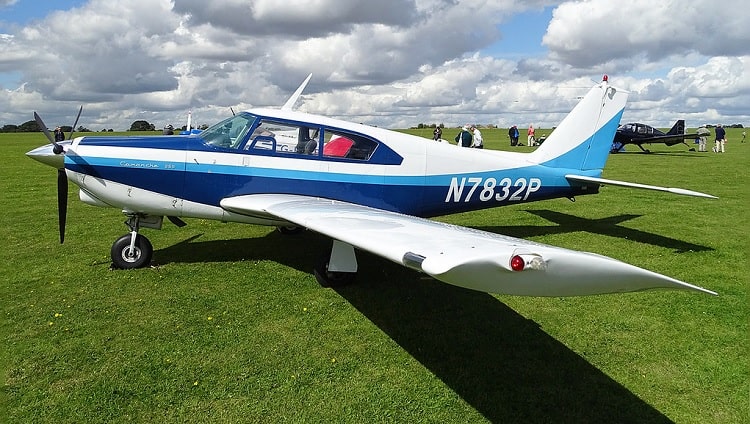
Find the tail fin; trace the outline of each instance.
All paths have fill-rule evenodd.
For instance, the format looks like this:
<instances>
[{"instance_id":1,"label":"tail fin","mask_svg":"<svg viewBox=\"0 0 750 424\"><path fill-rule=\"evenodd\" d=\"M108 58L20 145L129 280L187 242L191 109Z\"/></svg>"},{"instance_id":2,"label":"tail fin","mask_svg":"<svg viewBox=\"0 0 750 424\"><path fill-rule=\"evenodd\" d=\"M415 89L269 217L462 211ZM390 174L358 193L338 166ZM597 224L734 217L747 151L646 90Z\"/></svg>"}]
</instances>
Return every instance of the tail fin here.
<instances>
[{"instance_id":1,"label":"tail fin","mask_svg":"<svg viewBox=\"0 0 750 424\"><path fill-rule=\"evenodd\" d=\"M591 89L537 150L529 155L530 161L547 166L583 170L602 170L607 158L626 103L628 93L608 85L606 77L602 82Z\"/></svg>"},{"instance_id":2,"label":"tail fin","mask_svg":"<svg viewBox=\"0 0 750 424\"><path fill-rule=\"evenodd\" d=\"M667 134L668 135L680 135L685 134L685 121L682 119L676 121L672 128L671 128Z\"/></svg>"}]
</instances>

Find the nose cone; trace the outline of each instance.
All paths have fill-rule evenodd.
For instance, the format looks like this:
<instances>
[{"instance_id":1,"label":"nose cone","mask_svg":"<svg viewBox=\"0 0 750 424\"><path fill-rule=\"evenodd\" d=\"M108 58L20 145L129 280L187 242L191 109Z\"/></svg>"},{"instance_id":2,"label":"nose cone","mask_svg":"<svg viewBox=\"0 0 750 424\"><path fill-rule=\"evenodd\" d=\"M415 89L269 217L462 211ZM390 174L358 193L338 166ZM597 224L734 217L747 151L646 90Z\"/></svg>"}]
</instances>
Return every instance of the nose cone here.
<instances>
[{"instance_id":1,"label":"nose cone","mask_svg":"<svg viewBox=\"0 0 750 424\"><path fill-rule=\"evenodd\" d=\"M58 154L54 153L54 144L48 144L34 149L26 153L27 156L39 162L57 169L60 169L64 168L64 153ZM59 142L58 145L62 146L64 150L67 150L68 145L70 145L69 141Z\"/></svg>"}]
</instances>

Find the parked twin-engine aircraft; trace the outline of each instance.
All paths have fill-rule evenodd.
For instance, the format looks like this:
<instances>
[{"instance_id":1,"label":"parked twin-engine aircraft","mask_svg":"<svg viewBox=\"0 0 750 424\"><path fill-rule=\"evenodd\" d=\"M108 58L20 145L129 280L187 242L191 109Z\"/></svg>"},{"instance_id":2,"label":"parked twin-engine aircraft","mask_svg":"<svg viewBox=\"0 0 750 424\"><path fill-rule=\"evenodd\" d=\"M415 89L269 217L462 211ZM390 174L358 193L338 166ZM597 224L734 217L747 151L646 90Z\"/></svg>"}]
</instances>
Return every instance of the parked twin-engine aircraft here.
<instances>
[{"instance_id":1,"label":"parked twin-engine aircraft","mask_svg":"<svg viewBox=\"0 0 750 424\"><path fill-rule=\"evenodd\" d=\"M293 107L310 76L281 109L254 109L239 113L199 133L185 136L127 137L79 137L71 142L48 144L27 153L30 157L57 168L80 188L80 199L89 204L123 210L130 231L111 246L113 265L118 268L135 268L149 265L153 251L151 243L139 232L141 228L161 228L164 215L181 226L181 217L276 226L288 233L304 227L332 238L332 251L313 269L321 284L349 283L357 272L356 247L451 284L487 292L540 296L585 295L662 288L689 289L714 294L708 290L603 256L565 249L425 219L434 216L562 197L596 194L603 183L713 198L699 192L601 179L602 171L628 94L609 85L606 79L594 86L540 147L531 153L465 149L411 135L294 111ZM64 208L60 210L60 222L65 223Z\"/></svg>"},{"instance_id":2,"label":"parked twin-engine aircraft","mask_svg":"<svg viewBox=\"0 0 750 424\"><path fill-rule=\"evenodd\" d=\"M685 141L687 139L694 139L699 136L697 133L685 134L685 120L677 120L670 130L666 133L648 125L640 123L630 123L624 124L617 128L613 142L611 152L615 153L619 152L622 147L629 144L637 145L643 152L648 153L651 152L641 145L645 144L662 143L669 147L678 144L684 144L689 147Z\"/></svg>"}]
</instances>

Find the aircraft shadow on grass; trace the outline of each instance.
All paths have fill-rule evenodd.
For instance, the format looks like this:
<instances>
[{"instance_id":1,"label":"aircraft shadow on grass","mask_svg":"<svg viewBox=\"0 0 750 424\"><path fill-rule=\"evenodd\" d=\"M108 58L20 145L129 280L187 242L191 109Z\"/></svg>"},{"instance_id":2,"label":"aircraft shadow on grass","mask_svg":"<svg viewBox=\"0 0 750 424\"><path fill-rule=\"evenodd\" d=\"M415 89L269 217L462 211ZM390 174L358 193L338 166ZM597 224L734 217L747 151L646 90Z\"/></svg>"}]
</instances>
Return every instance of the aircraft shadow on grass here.
<instances>
[{"instance_id":1,"label":"aircraft shadow on grass","mask_svg":"<svg viewBox=\"0 0 750 424\"><path fill-rule=\"evenodd\" d=\"M634 422L671 423L667 417L541 329L537 323L524 317L491 295L442 283L373 255L362 253L359 272L355 284L336 288L336 292L482 415L493 422ZM290 237L274 231L262 237L230 240L200 241L201 233L156 253L159 263L270 260L304 272L310 272L314 259L329 248L329 239L311 232L300 234L290 244ZM529 211L559 224L555 227L541 226L504 227L520 237L581 230L642 241L679 250L698 250L707 248L648 233L617 227L618 223L638 216L624 215L597 220L585 219L550 211Z\"/></svg>"},{"instance_id":2,"label":"aircraft shadow on grass","mask_svg":"<svg viewBox=\"0 0 750 424\"><path fill-rule=\"evenodd\" d=\"M272 260L305 272L310 272L319 252L324 252L330 249L330 241L309 231L296 236L294 241L290 243L290 236L285 236L276 231L270 231L266 236L253 238L206 241L198 241L203 234L197 234L171 246L159 250L155 256L155 265L166 263L227 262L249 260ZM655 233L629 228L619 225L623 222L637 218L642 215L625 214L596 219L586 218L549 210L527 210L527 212L556 224L552 226L537 225L484 227L479 229L520 238L577 232L585 232L619 238L670 249L676 253L710 251L712 248L660 235ZM305 238L304 242L300 243L298 238Z\"/></svg>"},{"instance_id":3,"label":"aircraft shadow on grass","mask_svg":"<svg viewBox=\"0 0 750 424\"><path fill-rule=\"evenodd\" d=\"M539 327L537 323L524 317L491 295L421 278L396 265L390 266L381 258L362 266L373 270L358 274L367 277L352 285L335 289L339 294L465 401L491 422L614 422L669 423L668 418ZM372 278L379 272L387 274L387 278Z\"/></svg>"},{"instance_id":4,"label":"aircraft shadow on grass","mask_svg":"<svg viewBox=\"0 0 750 424\"><path fill-rule=\"evenodd\" d=\"M527 210L527 212L556 224L555 226L543 226L537 225L485 227L480 229L491 232L505 234L520 238L577 232L583 232L619 238L670 249L677 253L708 251L714 250L712 248L660 235L655 233L625 227L618 224L637 218L643 215L625 214L596 219L580 217L550 210Z\"/></svg>"}]
</instances>

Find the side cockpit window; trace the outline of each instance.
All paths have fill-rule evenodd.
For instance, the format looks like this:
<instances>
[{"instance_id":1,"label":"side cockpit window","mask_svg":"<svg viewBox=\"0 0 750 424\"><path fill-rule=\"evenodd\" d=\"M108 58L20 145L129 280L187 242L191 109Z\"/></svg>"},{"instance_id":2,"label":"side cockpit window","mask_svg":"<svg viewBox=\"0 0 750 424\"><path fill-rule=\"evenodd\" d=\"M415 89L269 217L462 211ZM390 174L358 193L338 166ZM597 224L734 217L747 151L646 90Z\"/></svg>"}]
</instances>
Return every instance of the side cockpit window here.
<instances>
[{"instance_id":1,"label":"side cockpit window","mask_svg":"<svg viewBox=\"0 0 750 424\"><path fill-rule=\"evenodd\" d=\"M249 113L241 113L218 123L200 133L200 138L209 145L215 147L229 149L239 149L243 143L248 132L257 118Z\"/></svg>"},{"instance_id":2,"label":"side cockpit window","mask_svg":"<svg viewBox=\"0 0 750 424\"><path fill-rule=\"evenodd\" d=\"M319 128L299 124L285 123L263 120L254 130L246 146L246 150L266 152L267 153L290 154L317 155L320 136Z\"/></svg>"}]
</instances>

